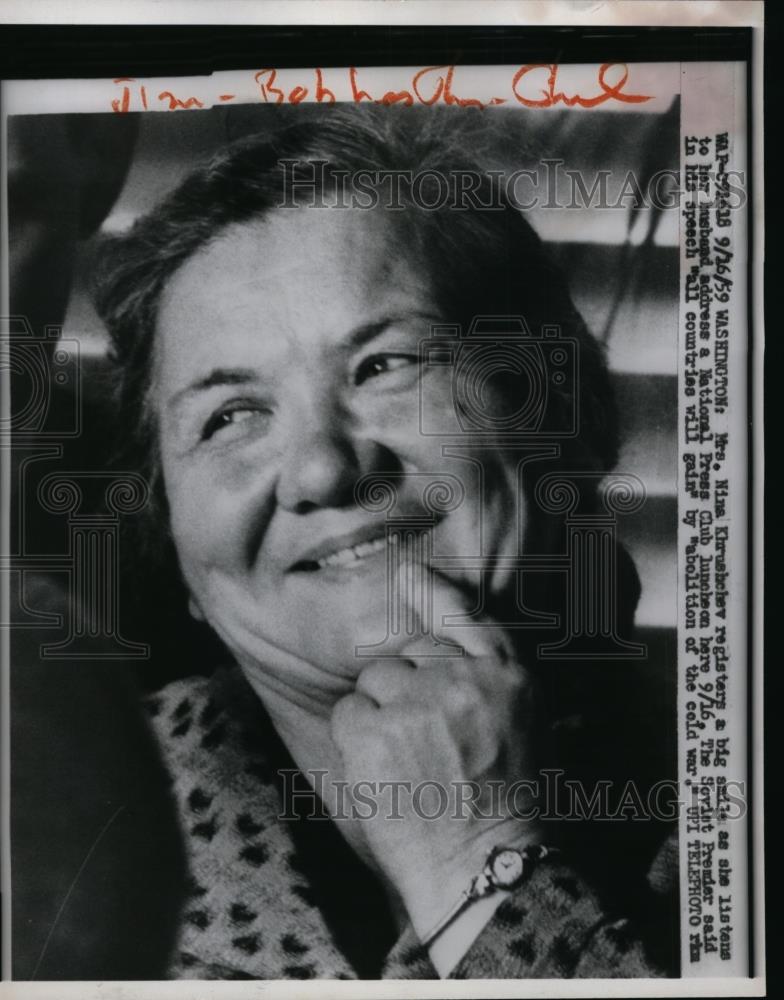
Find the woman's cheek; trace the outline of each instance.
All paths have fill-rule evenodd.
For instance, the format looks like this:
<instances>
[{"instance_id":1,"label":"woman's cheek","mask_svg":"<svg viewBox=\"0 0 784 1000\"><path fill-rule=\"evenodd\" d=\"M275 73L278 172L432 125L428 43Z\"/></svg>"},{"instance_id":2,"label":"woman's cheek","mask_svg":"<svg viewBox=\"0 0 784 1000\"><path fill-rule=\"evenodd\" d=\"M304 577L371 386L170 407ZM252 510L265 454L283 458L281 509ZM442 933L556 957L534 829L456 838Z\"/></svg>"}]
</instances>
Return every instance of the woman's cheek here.
<instances>
[{"instance_id":1,"label":"woman's cheek","mask_svg":"<svg viewBox=\"0 0 784 1000\"><path fill-rule=\"evenodd\" d=\"M232 494L224 490L216 490L202 480L184 479L179 488L169 494L169 500L172 532L183 570L192 572L198 568L208 570L222 566L227 567L236 564L239 545L239 534L243 520L240 506Z\"/></svg>"}]
</instances>

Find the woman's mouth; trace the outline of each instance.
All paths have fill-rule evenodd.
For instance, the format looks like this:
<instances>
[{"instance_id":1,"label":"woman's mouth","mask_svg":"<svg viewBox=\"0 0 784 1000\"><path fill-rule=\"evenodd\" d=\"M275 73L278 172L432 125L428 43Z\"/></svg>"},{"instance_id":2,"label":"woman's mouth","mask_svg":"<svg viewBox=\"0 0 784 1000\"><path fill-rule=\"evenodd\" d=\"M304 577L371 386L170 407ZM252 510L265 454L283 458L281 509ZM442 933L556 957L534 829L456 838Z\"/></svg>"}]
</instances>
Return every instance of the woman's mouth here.
<instances>
[{"instance_id":1,"label":"woman's mouth","mask_svg":"<svg viewBox=\"0 0 784 1000\"><path fill-rule=\"evenodd\" d=\"M341 570L358 569L370 560L374 559L385 552L391 538L388 533L384 524L374 523L355 530L325 539L309 549L289 568L292 572L314 572L326 570Z\"/></svg>"},{"instance_id":2,"label":"woman's mouth","mask_svg":"<svg viewBox=\"0 0 784 1000\"><path fill-rule=\"evenodd\" d=\"M363 525L351 531L332 534L306 548L290 566L288 572L299 574L324 574L320 579L348 579L365 571L369 573L385 572L385 567L389 560L397 561L398 557L393 555L391 549L398 544L402 545L400 556L421 558L426 552L417 553L411 549L412 543L417 550L422 547L412 540L413 535L428 535L430 540L426 547L428 554L431 548L433 531L437 522L423 525L416 524L418 518L412 518L413 524L377 520Z\"/></svg>"},{"instance_id":3,"label":"woman's mouth","mask_svg":"<svg viewBox=\"0 0 784 1000\"><path fill-rule=\"evenodd\" d=\"M386 538L379 538L375 540L341 549L316 561L315 566L319 569L334 567L347 568L379 553L385 551L392 539Z\"/></svg>"}]
</instances>

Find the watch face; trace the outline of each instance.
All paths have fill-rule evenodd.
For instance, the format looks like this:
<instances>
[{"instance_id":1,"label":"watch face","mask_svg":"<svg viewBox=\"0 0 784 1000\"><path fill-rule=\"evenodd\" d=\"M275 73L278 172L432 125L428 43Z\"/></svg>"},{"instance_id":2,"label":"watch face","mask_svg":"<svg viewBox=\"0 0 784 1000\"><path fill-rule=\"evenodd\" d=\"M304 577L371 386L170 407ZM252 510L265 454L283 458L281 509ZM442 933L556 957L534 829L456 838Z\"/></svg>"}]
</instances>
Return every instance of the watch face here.
<instances>
[{"instance_id":1,"label":"watch face","mask_svg":"<svg viewBox=\"0 0 784 1000\"><path fill-rule=\"evenodd\" d=\"M524 867L524 860L520 852L514 849L509 848L499 850L492 859L490 865L494 881L501 888L511 887L516 884L523 875Z\"/></svg>"}]
</instances>

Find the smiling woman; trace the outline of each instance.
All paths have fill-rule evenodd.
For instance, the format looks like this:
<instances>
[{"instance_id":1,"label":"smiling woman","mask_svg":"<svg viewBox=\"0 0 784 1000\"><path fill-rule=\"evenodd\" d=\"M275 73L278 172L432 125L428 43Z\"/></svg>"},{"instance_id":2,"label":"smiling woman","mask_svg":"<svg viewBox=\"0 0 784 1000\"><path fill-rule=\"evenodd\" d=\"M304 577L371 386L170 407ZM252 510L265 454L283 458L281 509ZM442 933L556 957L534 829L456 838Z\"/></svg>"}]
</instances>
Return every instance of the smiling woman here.
<instances>
[{"instance_id":1,"label":"smiling woman","mask_svg":"<svg viewBox=\"0 0 784 1000\"><path fill-rule=\"evenodd\" d=\"M362 475L445 471L438 438L419 434L419 392L423 390L430 405L451 406L449 371L443 366L420 372L419 345L439 318L425 267L413 269L398 249L394 231L383 213L333 212L303 209L231 226L183 264L163 293L157 318L159 335L152 402L158 423L162 469L173 537L193 599L238 658L237 638L218 613L235 584L251 608L265 610L257 628L264 637L339 674L355 674L364 664L353 655L355 645L376 639L384 617L386 563L377 547L360 554L353 546L385 536L385 517L364 512L354 501L354 487ZM477 494L438 525L440 547L451 556L468 552L480 524ZM492 503L512 505L513 481L501 493L503 462L485 462L485 470L499 481ZM412 509L417 495L401 481L401 499ZM302 632L303 615L312 627Z\"/></svg>"},{"instance_id":2,"label":"smiling woman","mask_svg":"<svg viewBox=\"0 0 784 1000\"><path fill-rule=\"evenodd\" d=\"M354 109L239 142L192 175L158 209L109 247L96 298L112 339L121 426L137 429L122 457L149 476L155 497L144 528L159 550L171 546L195 616L218 637L232 667L170 684L150 704L187 833L194 896L185 909L173 977L540 977L662 974L652 952L591 882L583 823L577 838L540 807L540 777L562 761L556 733L574 698L588 697L586 681L537 654L543 631L563 619L563 587L557 590L564 526L556 506L536 502L545 476L569 471L580 513L594 512L599 482L616 460L617 434L612 391L602 352L573 306L566 286L525 217L502 199L497 180L459 151L454 119ZM412 196L394 208L299 205L286 190L293 162L326 193L368 171L475 171L486 210L432 210ZM629 632L637 587L633 571L618 551L621 604L613 629ZM610 882L634 868L639 890L654 852L623 834L627 847ZM626 689L591 657L591 698ZM539 591L521 590L523 557L539 557ZM368 503L367 485L384 486L389 504Z\"/></svg>"}]
</instances>

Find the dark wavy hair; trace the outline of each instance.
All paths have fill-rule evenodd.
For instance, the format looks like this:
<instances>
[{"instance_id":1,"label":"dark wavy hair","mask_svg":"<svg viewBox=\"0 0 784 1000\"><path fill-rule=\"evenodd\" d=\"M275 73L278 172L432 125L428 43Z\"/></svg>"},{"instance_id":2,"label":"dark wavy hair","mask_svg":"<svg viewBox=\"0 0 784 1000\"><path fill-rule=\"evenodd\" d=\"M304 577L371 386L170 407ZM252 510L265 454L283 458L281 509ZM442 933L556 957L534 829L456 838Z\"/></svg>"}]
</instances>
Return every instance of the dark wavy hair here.
<instances>
[{"instance_id":1,"label":"dark wavy hair","mask_svg":"<svg viewBox=\"0 0 784 1000\"><path fill-rule=\"evenodd\" d=\"M390 211L390 218L406 227L407 244L428 267L440 314L467 330L475 316L523 316L534 335L543 324L560 327L562 335L578 341L579 377L577 408L579 434L562 442L560 468L601 473L612 468L618 455L617 409L602 347L591 335L571 299L567 282L523 213L507 201L498 173L492 174L472 148L481 149L486 135L486 117L466 110L375 108L318 108L319 114L285 118L284 126L237 140L190 174L157 208L136 222L129 232L106 241L94 279L94 300L110 334L116 409L122 436L116 453L124 468L138 469L151 482L153 499L143 523L143 537L152 542L151 553L157 551L168 517L159 459L155 415L149 401L158 306L163 288L183 262L233 224L259 218L279 208L286 198L284 161L289 161L288 179L315 181L317 189L332 195L343 177L366 171L436 172L447 177L458 171L471 171L479 180L473 208L422 208L401 185L402 211ZM563 400L564 419L568 419L569 400Z\"/></svg>"}]
</instances>

